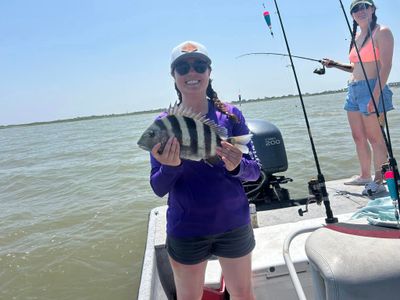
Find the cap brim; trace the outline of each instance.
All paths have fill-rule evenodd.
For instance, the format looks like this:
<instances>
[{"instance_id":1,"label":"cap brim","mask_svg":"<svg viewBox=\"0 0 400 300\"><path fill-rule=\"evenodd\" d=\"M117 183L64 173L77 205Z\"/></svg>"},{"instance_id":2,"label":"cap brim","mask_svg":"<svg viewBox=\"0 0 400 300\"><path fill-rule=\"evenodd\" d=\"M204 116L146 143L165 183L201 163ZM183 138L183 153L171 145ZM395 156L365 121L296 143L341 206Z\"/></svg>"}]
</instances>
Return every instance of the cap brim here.
<instances>
[{"instance_id":1,"label":"cap brim","mask_svg":"<svg viewBox=\"0 0 400 300\"><path fill-rule=\"evenodd\" d=\"M372 5L374 4L370 2L372 1L359 1L351 5L350 9L350 13L354 7L359 4L367 4L371 6Z\"/></svg>"}]
</instances>

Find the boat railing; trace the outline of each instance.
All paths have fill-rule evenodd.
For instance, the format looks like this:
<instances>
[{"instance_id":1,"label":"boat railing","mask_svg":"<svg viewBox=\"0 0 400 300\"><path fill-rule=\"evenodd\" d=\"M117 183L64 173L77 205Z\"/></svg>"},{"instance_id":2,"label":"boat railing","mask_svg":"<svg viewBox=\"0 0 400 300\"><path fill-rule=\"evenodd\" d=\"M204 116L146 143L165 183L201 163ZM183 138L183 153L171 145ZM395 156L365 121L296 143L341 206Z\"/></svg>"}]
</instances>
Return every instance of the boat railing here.
<instances>
[{"instance_id":1,"label":"boat railing","mask_svg":"<svg viewBox=\"0 0 400 300\"><path fill-rule=\"evenodd\" d=\"M306 300L306 297L298 276L292 260L290 256L290 245L294 238L299 235L310 232L314 231L319 228L323 227L323 224L316 225L309 225L293 231L286 237L283 246L283 254L285 262L288 268L289 274L296 291L299 300Z\"/></svg>"}]
</instances>

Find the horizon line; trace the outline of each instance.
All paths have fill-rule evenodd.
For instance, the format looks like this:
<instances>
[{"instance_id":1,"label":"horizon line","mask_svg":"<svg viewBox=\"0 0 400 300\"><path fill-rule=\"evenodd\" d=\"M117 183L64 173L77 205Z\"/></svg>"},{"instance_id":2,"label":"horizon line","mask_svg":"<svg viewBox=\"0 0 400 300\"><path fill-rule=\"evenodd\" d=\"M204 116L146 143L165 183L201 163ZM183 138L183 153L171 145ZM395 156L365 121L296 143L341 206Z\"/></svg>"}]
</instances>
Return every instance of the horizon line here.
<instances>
[{"instance_id":1,"label":"horizon line","mask_svg":"<svg viewBox=\"0 0 400 300\"><path fill-rule=\"evenodd\" d=\"M50 124L55 123L72 122L88 120L104 118L121 117L131 115L150 113L159 112L166 108L157 108L148 110L138 111L123 113L115 113L104 115L100 115L82 116L73 118L61 119L49 121L39 121L35 122L18 124L0 125L0 129L11 128L9 127L32 126ZM245 99L230 101L227 103L239 103L258 102L272 100L278 100L284 98L292 98L300 95L298 94L286 94L288 95L274 96L261 98L251 99ZM332 90L328 90L320 92L310 93L303 93L304 96L312 96L324 94L328 94L345 92L347 91L347 87L342 89ZM393 87L400 87L400 82L392 82L387 85Z\"/></svg>"}]
</instances>

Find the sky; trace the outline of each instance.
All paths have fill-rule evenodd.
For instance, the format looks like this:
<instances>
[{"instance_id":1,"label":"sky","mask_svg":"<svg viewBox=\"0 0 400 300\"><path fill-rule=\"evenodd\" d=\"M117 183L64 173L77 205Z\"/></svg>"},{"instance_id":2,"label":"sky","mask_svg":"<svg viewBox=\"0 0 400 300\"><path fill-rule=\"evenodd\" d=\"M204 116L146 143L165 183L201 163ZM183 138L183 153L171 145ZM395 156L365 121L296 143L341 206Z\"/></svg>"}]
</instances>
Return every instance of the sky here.
<instances>
[{"instance_id":1,"label":"sky","mask_svg":"<svg viewBox=\"0 0 400 300\"><path fill-rule=\"evenodd\" d=\"M0 125L22 124L97 115L119 114L167 107L177 99L170 71L170 56L172 48L185 40L193 40L205 44L212 60L212 72L213 86L221 99L227 102L237 100L239 92L244 100L298 93L288 58L272 55L236 57L242 54L253 52L270 52L287 53L274 1L238 0L225 1L221 0L184 1L136 0L58 0L15 1L0 1ZM292 54L318 59L325 57L348 63L349 30L339 0L277 0L290 49ZM323 76L313 74L313 70L321 65L316 62L293 59L302 93L308 93L345 88L349 74L335 69L328 69ZM389 26L395 38L395 47L392 71L388 81L400 81L400 51L399 47L400 27L400 0L376 0L378 23ZM270 12L274 37L271 36L263 17L264 6ZM351 0L341 0L348 11Z\"/></svg>"}]
</instances>

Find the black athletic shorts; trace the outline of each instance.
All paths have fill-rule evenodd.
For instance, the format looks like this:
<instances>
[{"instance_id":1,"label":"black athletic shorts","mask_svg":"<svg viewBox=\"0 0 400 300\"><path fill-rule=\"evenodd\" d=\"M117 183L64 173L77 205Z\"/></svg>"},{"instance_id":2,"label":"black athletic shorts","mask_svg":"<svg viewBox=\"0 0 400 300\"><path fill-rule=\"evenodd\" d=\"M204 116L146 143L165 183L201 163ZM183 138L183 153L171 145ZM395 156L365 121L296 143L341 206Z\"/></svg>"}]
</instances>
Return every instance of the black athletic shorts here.
<instances>
[{"instance_id":1,"label":"black athletic shorts","mask_svg":"<svg viewBox=\"0 0 400 300\"><path fill-rule=\"evenodd\" d=\"M255 242L253 230L250 223L248 224L224 233L202 237L188 238L175 238L168 235L166 243L169 255L177 262L190 265L199 263L208 259L213 255L220 257L231 258L236 258L244 256L251 252L255 246Z\"/></svg>"}]
</instances>

